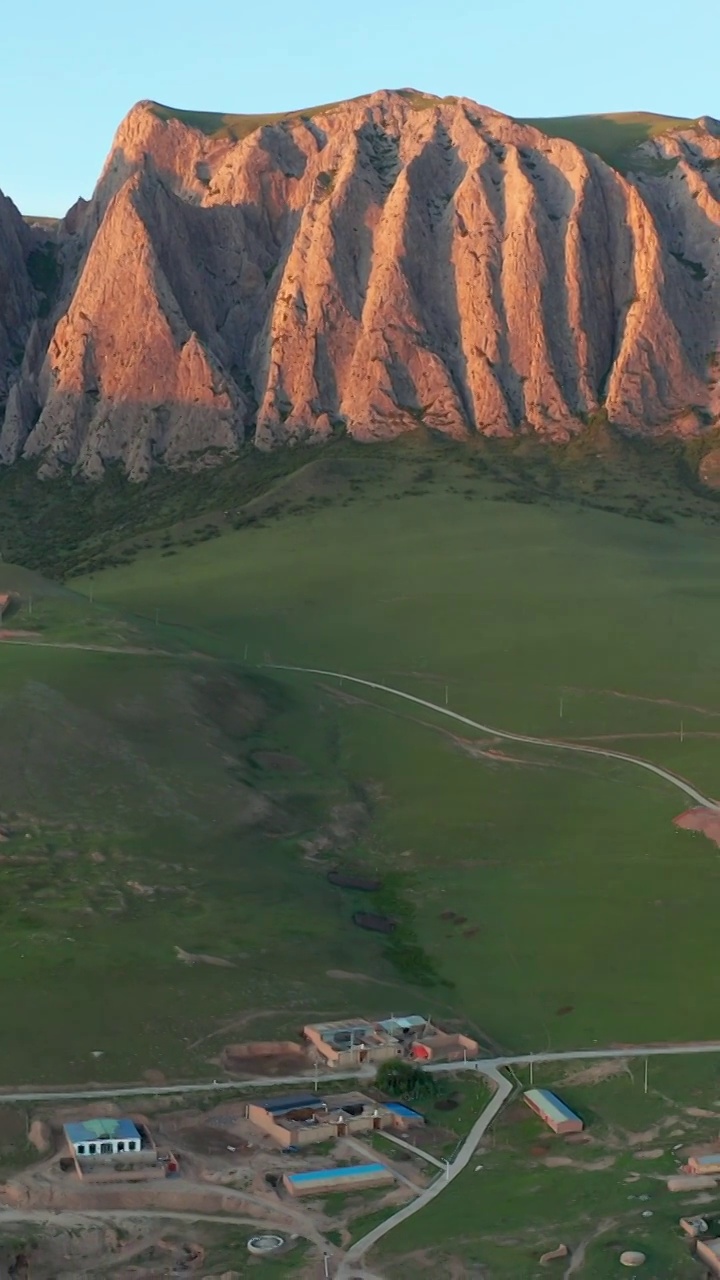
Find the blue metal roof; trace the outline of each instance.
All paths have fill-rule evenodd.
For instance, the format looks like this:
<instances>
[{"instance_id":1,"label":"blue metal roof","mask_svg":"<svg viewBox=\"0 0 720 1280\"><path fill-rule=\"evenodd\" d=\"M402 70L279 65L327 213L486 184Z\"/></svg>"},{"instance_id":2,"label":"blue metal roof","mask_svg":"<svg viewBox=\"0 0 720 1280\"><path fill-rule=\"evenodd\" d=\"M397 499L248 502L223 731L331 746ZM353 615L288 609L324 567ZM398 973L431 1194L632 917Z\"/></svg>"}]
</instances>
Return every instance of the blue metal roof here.
<instances>
[{"instance_id":1,"label":"blue metal roof","mask_svg":"<svg viewBox=\"0 0 720 1280\"><path fill-rule=\"evenodd\" d=\"M546 1115L556 1122L560 1122L569 1120L574 1121L580 1118L551 1091L539 1088L526 1091L525 1096L526 1100L537 1107Z\"/></svg>"},{"instance_id":2,"label":"blue metal roof","mask_svg":"<svg viewBox=\"0 0 720 1280\"><path fill-rule=\"evenodd\" d=\"M125 1139L141 1141L141 1136L138 1129L130 1119L103 1118L69 1123L64 1126L65 1134L73 1144L93 1142L98 1142L104 1139Z\"/></svg>"},{"instance_id":3,"label":"blue metal roof","mask_svg":"<svg viewBox=\"0 0 720 1280\"><path fill-rule=\"evenodd\" d=\"M288 1175L288 1180L295 1183L305 1183L325 1180L329 1178L347 1177L351 1179L355 1177L373 1174L390 1172L382 1163L374 1163L362 1165L345 1167L338 1167Z\"/></svg>"},{"instance_id":4,"label":"blue metal roof","mask_svg":"<svg viewBox=\"0 0 720 1280\"><path fill-rule=\"evenodd\" d=\"M278 1099L270 1099L260 1104L270 1114L280 1115L289 1111L306 1109L319 1110L323 1109L325 1105L324 1100L316 1094L308 1094Z\"/></svg>"}]
</instances>

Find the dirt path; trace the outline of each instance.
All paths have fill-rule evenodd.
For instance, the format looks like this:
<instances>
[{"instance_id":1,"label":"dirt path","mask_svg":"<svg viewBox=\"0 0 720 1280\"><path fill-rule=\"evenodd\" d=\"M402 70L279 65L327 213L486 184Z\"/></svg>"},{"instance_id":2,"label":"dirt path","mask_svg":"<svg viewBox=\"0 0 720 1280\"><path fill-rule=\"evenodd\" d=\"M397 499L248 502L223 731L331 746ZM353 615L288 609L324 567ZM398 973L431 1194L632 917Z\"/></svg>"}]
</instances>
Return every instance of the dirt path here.
<instances>
[{"instance_id":1,"label":"dirt path","mask_svg":"<svg viewBox=\"0 0 720 1280\"><path fill-rule=\"evenodd\" d=\"M73 642L56 642L30 639L12 638L6 634L0 637L0 643L11 645L19 645L37 648L43 647L57 649L119 654L134 656L150 656L170 658L177 658L183 655L164 650L129 646L114 646L95 644L85 644ZM191 656L204 658L205 655L194 654Z\"/></svg>"},{"instance_id":2,"label":"dirt path","mask_svg":"<svg viewBox=\"0 0 720 1280\"><path fill-rule=\"evenodd\" d=\"M707 797L686 780L671 771L642 758L605 748L590 746L558 739L536 737L494 728L409 693L375 682L355 677L346 673L300 667L286 664L265 663L264 668L332 678L369 688L404 699L497 738L558 750L593 755L621 761L652 773L692 798L699 806L715 810L720 807L717 802Z\"/></svg>"},{"instance_id":3,"label":"dirt path","mask_svg":"<svg viewBox=\"0 0 720 1280\"><path fill-rule=\"evenodd\" d=\"M563 1280L569 1280L583 1269L588 1246L596 1239L617 1225L616 1219L603 1219L598 1225L594 1232L583 1240L576 1248L572 1250L570 1262L563 1275Z\"/></svg>"},{"instance_id":4,"label":"dirt path","mask_svg":"<svg viewBox=\"0 0 720 1280\"><path fill-rule=\"evenodd\" d=\"M417 1196L415 1200L381 1223L350 1247L336 1273L336 1280L353 1280L358 1274L358 1264L375 1244L398 1225L414 1215L438 1195L465 1169L481 1139L513 1090L511 1082L498 1071L483 1064L477 1064L477 1069L481 1070L496 1086L494 1094L472 1127L452 1162L447 1164L445 1174L440 1173L433 1183ZM451 1064L457 1069L458 1064Z\"/></svg>"}]
</instances>

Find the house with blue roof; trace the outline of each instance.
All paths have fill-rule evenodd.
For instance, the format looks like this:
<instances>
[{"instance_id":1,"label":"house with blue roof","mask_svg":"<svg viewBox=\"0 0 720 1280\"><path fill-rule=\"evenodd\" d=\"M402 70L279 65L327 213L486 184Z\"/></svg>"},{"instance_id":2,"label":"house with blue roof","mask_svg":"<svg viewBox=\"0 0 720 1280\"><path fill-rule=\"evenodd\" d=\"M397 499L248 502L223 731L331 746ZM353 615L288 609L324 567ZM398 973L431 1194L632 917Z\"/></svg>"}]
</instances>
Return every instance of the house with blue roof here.
<instances>
[{"instance_id":1,"label":"house with blue roof","mask_svg":"<svg viewBox=\"0 0 720 1280\"><path fill-rule=\"evenodd\" d=\"M128 1119L102 1118L68 1123L64 1127L65 1138L71 1151L77 1158L85 1160L101 1157L116 1156L131 1156L142 1150L142 1136L136 1125Z\"/></svg>"}]
</instances>

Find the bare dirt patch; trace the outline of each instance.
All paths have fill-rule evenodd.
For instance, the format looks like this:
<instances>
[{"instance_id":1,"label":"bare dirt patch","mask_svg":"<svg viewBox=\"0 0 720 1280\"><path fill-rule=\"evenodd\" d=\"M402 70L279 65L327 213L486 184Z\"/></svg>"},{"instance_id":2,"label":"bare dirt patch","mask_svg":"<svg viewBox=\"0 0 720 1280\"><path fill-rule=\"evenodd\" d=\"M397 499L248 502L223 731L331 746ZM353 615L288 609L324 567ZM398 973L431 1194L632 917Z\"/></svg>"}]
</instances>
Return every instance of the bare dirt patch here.
<instances>
[{"instance_id":1,"label":"bare dirt patch","mask_svg":"<svg viewBox=\"0 0 720 1280\"><path fill-rule=\"evenodd\" d=\"M31 1122L28 1132L28 1142L41 1154L45 1154L51 1149L51 1131L49 1126L41 1120L36 1119Z\"/></svg>"},{"instance_id":2,"label":"bare dirt patch","mask_svg":"<svg viewBox=\"0 0 720 1280\"><path fill-rule=\"evenodd\" d=\"M562 1083L576 1085L594 1085L616 1076L629 1073L629 1059L618 1058L605 1060L573 1072L569 1072L562 1077Z\"/></svg>"},{"instance_id":3,"label":"bare dirt patch","mask_svg":"<svg viewBox=\"0 0 720 1280\"><path fill-rule=\"evenodd\" d=\"M252 1042L226 1045L220 1054L220 1063L225 1070L233 1074L251 1074L273 1075L296 1072L303 1069L308 1063L306 1052L302 1046L290 1041Z\"/></svg>"},{"instance_id":4,"label":"bare dirt patch","mask_svg":"<svg viewBox=\"0 0 720 1280\"><path fill-rule=\"evenodd\" d=\"M235 964L229 960L218 957L202 954L190 953L177 946L175 948L177 959L185 963L190 966L198 964L201 964L225 968L236 968Z\"/></svg>"},{"instance_id":5,"label":"bare dirt patch","mask_svg":"<svg viewBox=\"0 0 720 1280\"><path fill-rule=\"evenodd\" d=\"M26 1138L26 1120L23 1112L10 1106L0 1106L0 1149L13 1146Z\"/></svg>"},{"instance_id":6,"label":"bare dirt patch","mask_svg":"<svg viewBox=\"0 0 720 1280\"><path fill-rule=\"evenodd\" d=\"M697 832L703 834L717 846L720 847L720 810L712 810L701 807L690 809L675 817L673 821L675 826L681 829Z\"/></svg>"},{"instance_id":7,"label":"bare dirt patch","mask_svg":"<svg viewBox=\"0 0 720 1280\"><path fill-rule=\"evenodd\" d=\"M331 979L341 981L345 981L359 983L375 983L381 985L394 985L360 972L356 972L332 969L326 971L326 976Z\"/></svg>"},{"instance_id":8,"label":"bare dirt patch","mask_svg":"<svg viewBox=\"0 0 720 1280\"><path fill-rule=\"evenodd\" d=\"M664 1148L652 1148L647 1150L635 1152L635 1158L645 1160L653 1160L661 1158L664 1154Z\"/></svg>"}]
</instances>

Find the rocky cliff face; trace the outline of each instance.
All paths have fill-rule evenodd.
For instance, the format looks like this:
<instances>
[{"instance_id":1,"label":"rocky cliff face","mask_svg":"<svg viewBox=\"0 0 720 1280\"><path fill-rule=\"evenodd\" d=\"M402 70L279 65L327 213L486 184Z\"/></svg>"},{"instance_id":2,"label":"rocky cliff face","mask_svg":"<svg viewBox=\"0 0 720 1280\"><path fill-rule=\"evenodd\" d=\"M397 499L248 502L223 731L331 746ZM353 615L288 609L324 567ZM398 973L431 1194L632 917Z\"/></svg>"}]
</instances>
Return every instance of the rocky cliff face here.
<instances>
[{"instance_id":1,"label":"rocky cliff face","mask_svg":"<svg viewBox=\"0 0 720 1280\"><path fill-rule=\"evenodd\" d=\"M29 272L29 259L33 245L33 235L10 200L0 192L0 418L7 400L9 388L17 378L36 308L36 299Z\"/></svg>"},{"instance_id":2,"label":"rocky cliff face","mask_svg":"<svg viewBox=\"0 0 720 1280\"><path fill-rule=\"evenodd\" d=\"M529 430L564 439L602 405L616 424L636 431L696 431L720 419L720 126L709 120L662 134L639 147L632 172L622 175L593 154L467 100L443 101L385 92L259 127L243 136L202 132L147 103L136 106L121 126L92 201L71 211L55 244L58 274L50 313L29 332L28 287L23 284L22 255L0 222L0 271L13 281L6 298L0 281L0 358L4 332L26 348L22 368L12 372L0 442L0 459L37 458L44 475L68 464L91 476L116 460L138 479L160 458L171 464L230 450L251 437L261 449L345 430L360 439L386 438L424 425L456 438Z\"/></svg>"}]
</instances>

